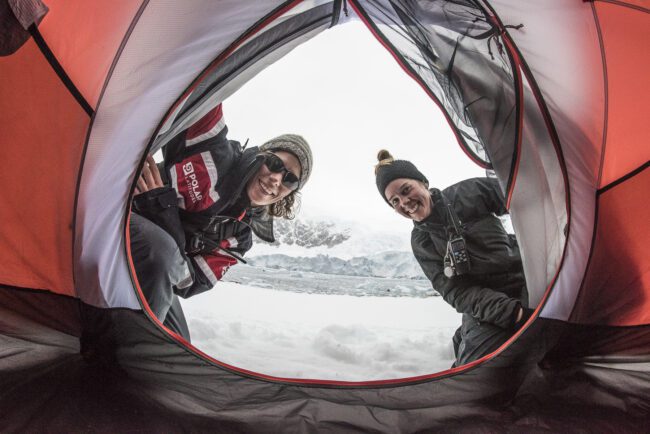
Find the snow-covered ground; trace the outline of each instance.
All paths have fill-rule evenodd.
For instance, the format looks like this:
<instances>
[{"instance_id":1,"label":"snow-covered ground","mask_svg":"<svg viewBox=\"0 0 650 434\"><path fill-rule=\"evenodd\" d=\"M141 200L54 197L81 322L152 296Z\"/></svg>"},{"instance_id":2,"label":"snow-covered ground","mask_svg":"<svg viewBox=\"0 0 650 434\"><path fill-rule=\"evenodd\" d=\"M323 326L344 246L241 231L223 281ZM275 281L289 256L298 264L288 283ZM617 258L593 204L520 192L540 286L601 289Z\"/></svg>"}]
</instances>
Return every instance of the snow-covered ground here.
<instances>
[{"instance_id":1,"label":"snow-covered ground","mask_svg":"<svg viewBox=\"0 0 650 434\"><path fill-rule=\"evenodd\" d=\"M260 373L281 377L358 381L401 378L437 372L449 368L453 360L451 339L461 317L439 297L424 293L417 296L386 296L382 291L384 281L397 286L396 279L366 278L365 296L353 295L355 290L346 289L360 277L355 276L309 275L293 276L287 271L281 280L279 271L237 266L227 274L229 281L221 282L212 290L182 302L188 319L194 345L222 362ZM322 285L339 290L310 291L316 281ZM271 273L277 278L265 288L259 287ZM235 282L243 281L242 274L257 286ZM404 279L403 286L422 282ZM236 274L237 268L245 271Z\"/></svg>"}]
</instances>

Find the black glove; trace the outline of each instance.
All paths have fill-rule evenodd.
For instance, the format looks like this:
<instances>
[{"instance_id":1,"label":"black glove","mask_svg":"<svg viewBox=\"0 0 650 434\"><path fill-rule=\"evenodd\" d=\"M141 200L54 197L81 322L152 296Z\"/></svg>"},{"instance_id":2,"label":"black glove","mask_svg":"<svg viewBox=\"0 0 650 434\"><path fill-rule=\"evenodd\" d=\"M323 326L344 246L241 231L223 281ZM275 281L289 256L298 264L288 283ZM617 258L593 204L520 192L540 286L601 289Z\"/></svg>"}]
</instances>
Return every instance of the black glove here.
<instances>
[{"instance_id":1,"label":"black glove","mask_svg":"<svg viewBox=\"0 0 650 434\"><path fill-rule=\"evenodd\" d=\"M534 313L535 309L528 308L521 306L522 311L522 315L518 322L517 320L516 322L516 316L515 317L515 321L513 325L515 329L516 330L517 330L523 326ZM517 316L518 314L518 310L516 314Z\"/></svg>"},{"instance_id":2,"label":"black glove","mask_svg":"<svg viewBox=\"0 0 650 434\"><path fill-rule=\"evenodd\" d=\"M171 207L177 207L177 200L175 190L168 186L164 186L150 190L134 196L133 203L133 207L136 212L144 217L149 218L158 214L164 210Z\"/></svg>"},{"instance_id":3,"label":"black glove","mask_svg":"<svg viewBox=\"0 0 650 434\"><path fill-rule=\"evenodd\" d=\"M174 238L181 252L185 252L185 234L181 223L178 209L176 193L174 189L168 186L164 186L150 190L135 196L133 202L133 210L140 215L148 219L159 226Z\"/></svg>"}]
</instances>

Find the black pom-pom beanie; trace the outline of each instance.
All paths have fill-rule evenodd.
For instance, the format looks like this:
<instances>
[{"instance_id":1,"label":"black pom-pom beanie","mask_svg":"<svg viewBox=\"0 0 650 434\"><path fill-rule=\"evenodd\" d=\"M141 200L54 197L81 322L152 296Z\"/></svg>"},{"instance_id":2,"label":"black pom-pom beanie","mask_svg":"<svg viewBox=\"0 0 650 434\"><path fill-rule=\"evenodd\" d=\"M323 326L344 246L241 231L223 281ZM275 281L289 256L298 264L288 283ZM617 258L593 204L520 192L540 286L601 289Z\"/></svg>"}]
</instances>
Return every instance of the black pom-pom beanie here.
<instances>
[{"instance_id":1,"label":"black pom-pom beanie","mask_svg":"<svg viewBox=\"0 0 650 434\"><path fill-rule=\"evenodd\" d=\"M403 178L412 179L423 182L428 185L428 179L418 170L414 164L406 160L394 160L392 161L378 166L376 170L376 183L379 193L386 202L389 203L384 194L386 188L393 180Z\"/></svg>"}]
</instances>

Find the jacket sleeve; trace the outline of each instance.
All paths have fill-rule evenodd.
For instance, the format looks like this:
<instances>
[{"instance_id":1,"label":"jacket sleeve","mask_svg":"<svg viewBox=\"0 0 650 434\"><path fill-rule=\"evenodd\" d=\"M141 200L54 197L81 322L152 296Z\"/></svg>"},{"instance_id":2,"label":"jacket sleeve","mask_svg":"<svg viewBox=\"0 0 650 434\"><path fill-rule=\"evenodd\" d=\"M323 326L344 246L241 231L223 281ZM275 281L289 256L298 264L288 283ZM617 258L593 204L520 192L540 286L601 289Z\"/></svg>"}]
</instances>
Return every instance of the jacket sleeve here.
<instances>
[{"instance_id":1,"label":"jacket sleeve","mask_svg":"<svg viewBox=\"0 0 650 434\"><path fill-rule=\"evenodd\" d=\"M200 212L205 210L220 199L217 189L224 169L231 166L236 157L233 146L227 138L227 128L224 121L221 103L191 126L174 137L164 148L165 171L171 187L177 192L178 207L188 212Z\"/></svg>"},{"instance_id":2,"label":"jacket sleeve","mask_svg":"<svg viewBox=\"0 0 650 434\"><path fill-rule=\"evenodd\" d=\"M159 226L174 238L181 252L184 252L186 241L178 210L176 199L176 193L168 186L156 188L140 194L136 195L133 200L133 210L137 213Z\"/></svg>"},{"instance_id":3,"label":"jacket sleeve","mask_svg":"<svg viewBox=\"0 0 650 434\"><path fill-rule=\"evenodd\" d=\"M213 288L222 278L230 267L238 262L237 256L243 256L252 246L252 234L251 230L248 226L241 224L236 227L236 231L230 236L220 242L219 248L215 249L209 253L202 253L194 255L190 257L194 272L194 284L185 290L176 293L182 297L187 298Z\"/></svg>"},{"instance_id":4,"label":"jacket sleeve","mask_svg":"<svg viewBox=\"0 0 650 434\"><path fill-rule=\"evenodd\" d=\"M456 276L450 279L444 275L443 264L443 258L435 250L431 235L423 231L414 230L412 236L412 247L415 257L436 291L440 293L444 300L460 313L468 314L480 321L490 323L505 329L510 328L514 326L518 310L521 305L520 301L497 291L474 284L470 281L471 277L465 276Z\"/></svg>"},{"instance_id":5,"label":"jacket sleeve","mask_svg":"<svg viewBox=\"0 0 650 434\"><path fill-rule=\"evenodd\" d=\"M497 179L495 178L480 177L464 180L449 187L443 191L446 197L453 198L454 207L459 214L471 218L475 218L486 214L493 213L500 216L509 213L505 206L505 200Z\"/></svg>"}]
</instances>

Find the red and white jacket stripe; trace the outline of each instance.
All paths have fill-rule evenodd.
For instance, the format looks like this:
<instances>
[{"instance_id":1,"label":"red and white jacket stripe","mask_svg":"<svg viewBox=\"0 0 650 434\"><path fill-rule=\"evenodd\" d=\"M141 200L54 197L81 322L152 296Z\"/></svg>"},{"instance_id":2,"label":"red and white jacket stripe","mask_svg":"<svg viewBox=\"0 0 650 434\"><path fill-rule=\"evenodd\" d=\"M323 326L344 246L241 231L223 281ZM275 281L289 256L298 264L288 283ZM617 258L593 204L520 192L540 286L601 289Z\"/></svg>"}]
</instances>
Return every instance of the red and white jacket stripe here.
<instances>
[{"instance_id":1,"label":"red and white jacket stripe","mask_svg":"<svg viewBox=\"0 0 650 434\"><path fill-rule=\"evenodd\" d=\"M188 243L194 234L196 224L189 224L197 218L208 219L213 216L228 216L241 222L246 210L241 201L234 200L233 195L242 193L241 181L244 177L242 161L243 153L238 142L229 141L226 137L227 131L221 104L204 116L190 127L173 138L164 148L164 164L171 187L175 190L181 220ZM237 260L225 251L242 255L252 247L252 235L250 227L245 224L234 221L231 227L226 229L227 237L219 241L219 248L207 253L189 255L195 273L195 282L188 296L210 289Z\"/></svg>"}]
</instances>

